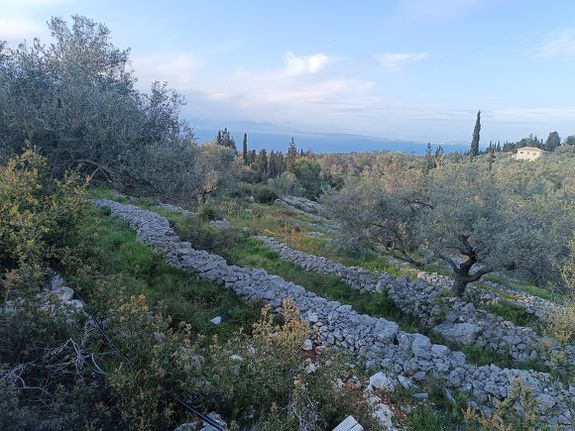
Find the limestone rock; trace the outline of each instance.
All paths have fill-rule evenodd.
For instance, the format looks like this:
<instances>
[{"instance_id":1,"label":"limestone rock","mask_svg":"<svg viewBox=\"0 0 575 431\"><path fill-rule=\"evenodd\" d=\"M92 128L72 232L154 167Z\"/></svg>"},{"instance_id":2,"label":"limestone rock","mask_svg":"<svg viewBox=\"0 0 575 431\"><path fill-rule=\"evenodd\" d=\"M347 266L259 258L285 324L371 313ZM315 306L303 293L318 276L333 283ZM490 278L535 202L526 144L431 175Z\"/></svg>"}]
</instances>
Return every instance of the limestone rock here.
<instances>
[{"instance_id":1,"label":"limestone rock","mask_svg":"<svg viewBox=\"0 0 575 431\"><path fill-rule=\"evenodd\" d=\"M370 377L369 381L369 385L374 389L378 390L393 391L395 387L395 385L393 382L383 371L380 371Z\"/></svg>"},{"instance_id":2,"label":"limestone rock","mask_svg":"<svg viewBox=\"0 0 575 431\"><path fill-rule=\"evenodd\" d=\"M436 326L433 330L434 332L440 335L450 342L468 345L473 343L481 332L481 327L474 323L464 322L466 323L450 323L446 322Z\"/></svg>"}]
</instances>

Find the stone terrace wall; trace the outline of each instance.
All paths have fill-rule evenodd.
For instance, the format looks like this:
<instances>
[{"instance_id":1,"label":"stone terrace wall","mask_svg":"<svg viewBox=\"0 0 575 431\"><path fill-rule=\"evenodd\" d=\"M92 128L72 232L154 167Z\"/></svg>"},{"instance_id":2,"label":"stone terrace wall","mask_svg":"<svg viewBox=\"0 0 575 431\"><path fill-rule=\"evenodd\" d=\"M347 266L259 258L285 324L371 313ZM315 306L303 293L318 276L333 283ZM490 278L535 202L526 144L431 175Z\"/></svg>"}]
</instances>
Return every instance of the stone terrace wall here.
<instances>
[{"instance_id":1,"label":"stone terrace wall","mask_svg":"<svg viewBox=\"0 0 575 431\"><path fill-rule=\"evenodd\" d=\"M258 234L257 238L279 253L280 257L310 271L336 276L353 288L365 292L375 293L384 291L389 295L399 309L406 314L416 317L424 327L431 329L452 343L460 345L473 345L502 354L509 354L516 362L525 362L529 360L542 359L550 366L554 364L547 358L552 358L562 350L559 344L547 337L541 337L531 328L518 326L486 311L476 309L473 303L464 301L458 298L442 295L440 287L422 280L411 280L404 276L395 277L385 273L374 272L358 267L349 267L322 257L315 256L293 249L273 238ZM575 362L575 347L569 347L567 354ZM539 351L542 341L545 346L551 346L545 355Z\"/></svg>"},{"instance_id":2,"label":"stone terrace wall","mask_svg":"<svg viewBox=\"0 0 575 431\"><path fill-rule=\"evenodd\" d=\"M195 250L189 242L181 241L171 227L167 219L155 213L130 205L124 205L108 200L98 200L96 206L109 208L114 216L126 221L136 231L140 240L163 251L168 263L189 273L219 283L226 288L231 289L240 297L249 301L256 300L278 306L284 298L290 297L299 309L303 320L307 320L317 332L318 341L327 346L334 346L351 351L366 359L370 365L381 367L405 385L422 382L433 376L444 378L448 388L458 391L470 391L475 402L486 409L496 401L507 397L512 386L518 379L532 388L539 404L546 409L545 420L551 424L560 424L567 428L572 422L572 414L565 400L575 395L574 388L562 388L546 374L514 369L502 369L493 365L479 367L466 363L465 353L451 351L446 346L432 344L427 336L419 334L411 334L400 331L397 324L384 319L358 314L351 306L328 300L307 291L302 287L259 269L247 269L227 264L222 257L199 250Z\"/></svg>"},{"instance_id":3,"label":"stone terrace wall","mask_svg":"<svg viewBox=\"0 0 575 431\"><path fill-rule=\"evenodd\" d=\"M478 297L479 303L486 305L494 304L504 299L516 306L523 309L527 314L530 314L542 320L550 313L552 313L561 308L561 305L539 297L531 295L516 289L508 288L498 283L487 280L483 280L480 282L490 290L483 289L477 286L470 285L467 290ZM450 288L453 282L450 278L436 273L430 273L422 271L414 271L414 273L419 279L424 280L431 284L445 288Z\"/></svg>"}]
</instances>

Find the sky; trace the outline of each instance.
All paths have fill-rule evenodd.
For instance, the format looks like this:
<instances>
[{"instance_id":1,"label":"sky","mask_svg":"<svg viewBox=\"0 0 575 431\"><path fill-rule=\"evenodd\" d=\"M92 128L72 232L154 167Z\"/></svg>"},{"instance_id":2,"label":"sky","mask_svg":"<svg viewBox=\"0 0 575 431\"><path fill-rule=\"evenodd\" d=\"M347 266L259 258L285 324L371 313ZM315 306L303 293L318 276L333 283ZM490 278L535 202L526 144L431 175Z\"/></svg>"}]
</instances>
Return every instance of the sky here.
<instances>
[{"instance_id":1,"label":"sky","mask_svg":"<svg viewBox=\"0 0 575 431\"><path fill-rule=\"evenodd\" d=\"M442 144L470 142L478 109L482 112L482 145L492 141L517 140L532 133L544 138L554 129L563 137L575 133L575 2L568 0L391 0L238 1L52 0L0 0L0 39L13 44L38 36L43 42L51 39L45 22L52 16L84 15L108 26L114 43L118 48L129 48L139 87L145 90L153 80L166 81L188 100L183 112L193 126L222 128L230 124L260 124L291 131L351 134L391 139Z\"/></svg>"}]
</instances>

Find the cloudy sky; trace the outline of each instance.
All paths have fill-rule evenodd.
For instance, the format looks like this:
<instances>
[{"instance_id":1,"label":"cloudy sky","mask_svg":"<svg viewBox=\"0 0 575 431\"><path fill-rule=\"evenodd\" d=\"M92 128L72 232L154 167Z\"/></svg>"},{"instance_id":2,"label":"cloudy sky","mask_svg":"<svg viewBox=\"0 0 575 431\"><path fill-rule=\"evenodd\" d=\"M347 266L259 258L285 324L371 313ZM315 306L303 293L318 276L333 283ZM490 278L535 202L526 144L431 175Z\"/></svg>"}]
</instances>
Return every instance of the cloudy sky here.
<instances>
[{"instance_id":1,"label":"cloudy sky","mask_svg":"<svg viewBox=\"0 0 575 431\"><path fill-rule=\"evenodd\" d=\"M268 122L299 131L349 133L389 138L441 143L469 143L478 108L483 114L482 140L515 140L532 133L545 137L554 129L562 136L575 133L575 2L568 0L393 0L238 1L52 0L0 0L0 38L13 43L36 36L49 41L46 21L52 16L85 15L110 27L114 44L122 48L130 47L134 68L144 89L152 80L165 80L187 97L186 116L197 123Z\"/></svg>"}]
</instances>

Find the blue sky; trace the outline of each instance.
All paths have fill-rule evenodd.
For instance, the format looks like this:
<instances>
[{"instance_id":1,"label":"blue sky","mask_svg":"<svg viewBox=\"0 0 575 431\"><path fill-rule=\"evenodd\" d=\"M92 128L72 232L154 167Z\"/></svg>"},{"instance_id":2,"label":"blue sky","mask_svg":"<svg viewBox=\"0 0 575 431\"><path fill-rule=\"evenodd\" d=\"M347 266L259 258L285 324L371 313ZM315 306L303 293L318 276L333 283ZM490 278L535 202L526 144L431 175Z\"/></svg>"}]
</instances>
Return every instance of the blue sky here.
<instances>
[{"instance_id":1,"label":"blue sky","mask_svg":"<svg viewBox=\"0 0 575 431\"><path fill-rule=\"evenodd\" d=\"M246 122L272 123L288 130L345 133L436 143L469 143L478 109L482 110L482 145L492 140L515 140L532 133L545 137L554 129L564 136L575 133L575 1L448 0L342 1L162 1L0 0L0 38L12 43L38 35L43 40L50 38L44 23L52 16L85 15L110 27L114 44L122 48L130 47L134 68L144 89L155 79L164 80L187 97L184 113L195 125Z\"/></svg>"}]
</instances>

